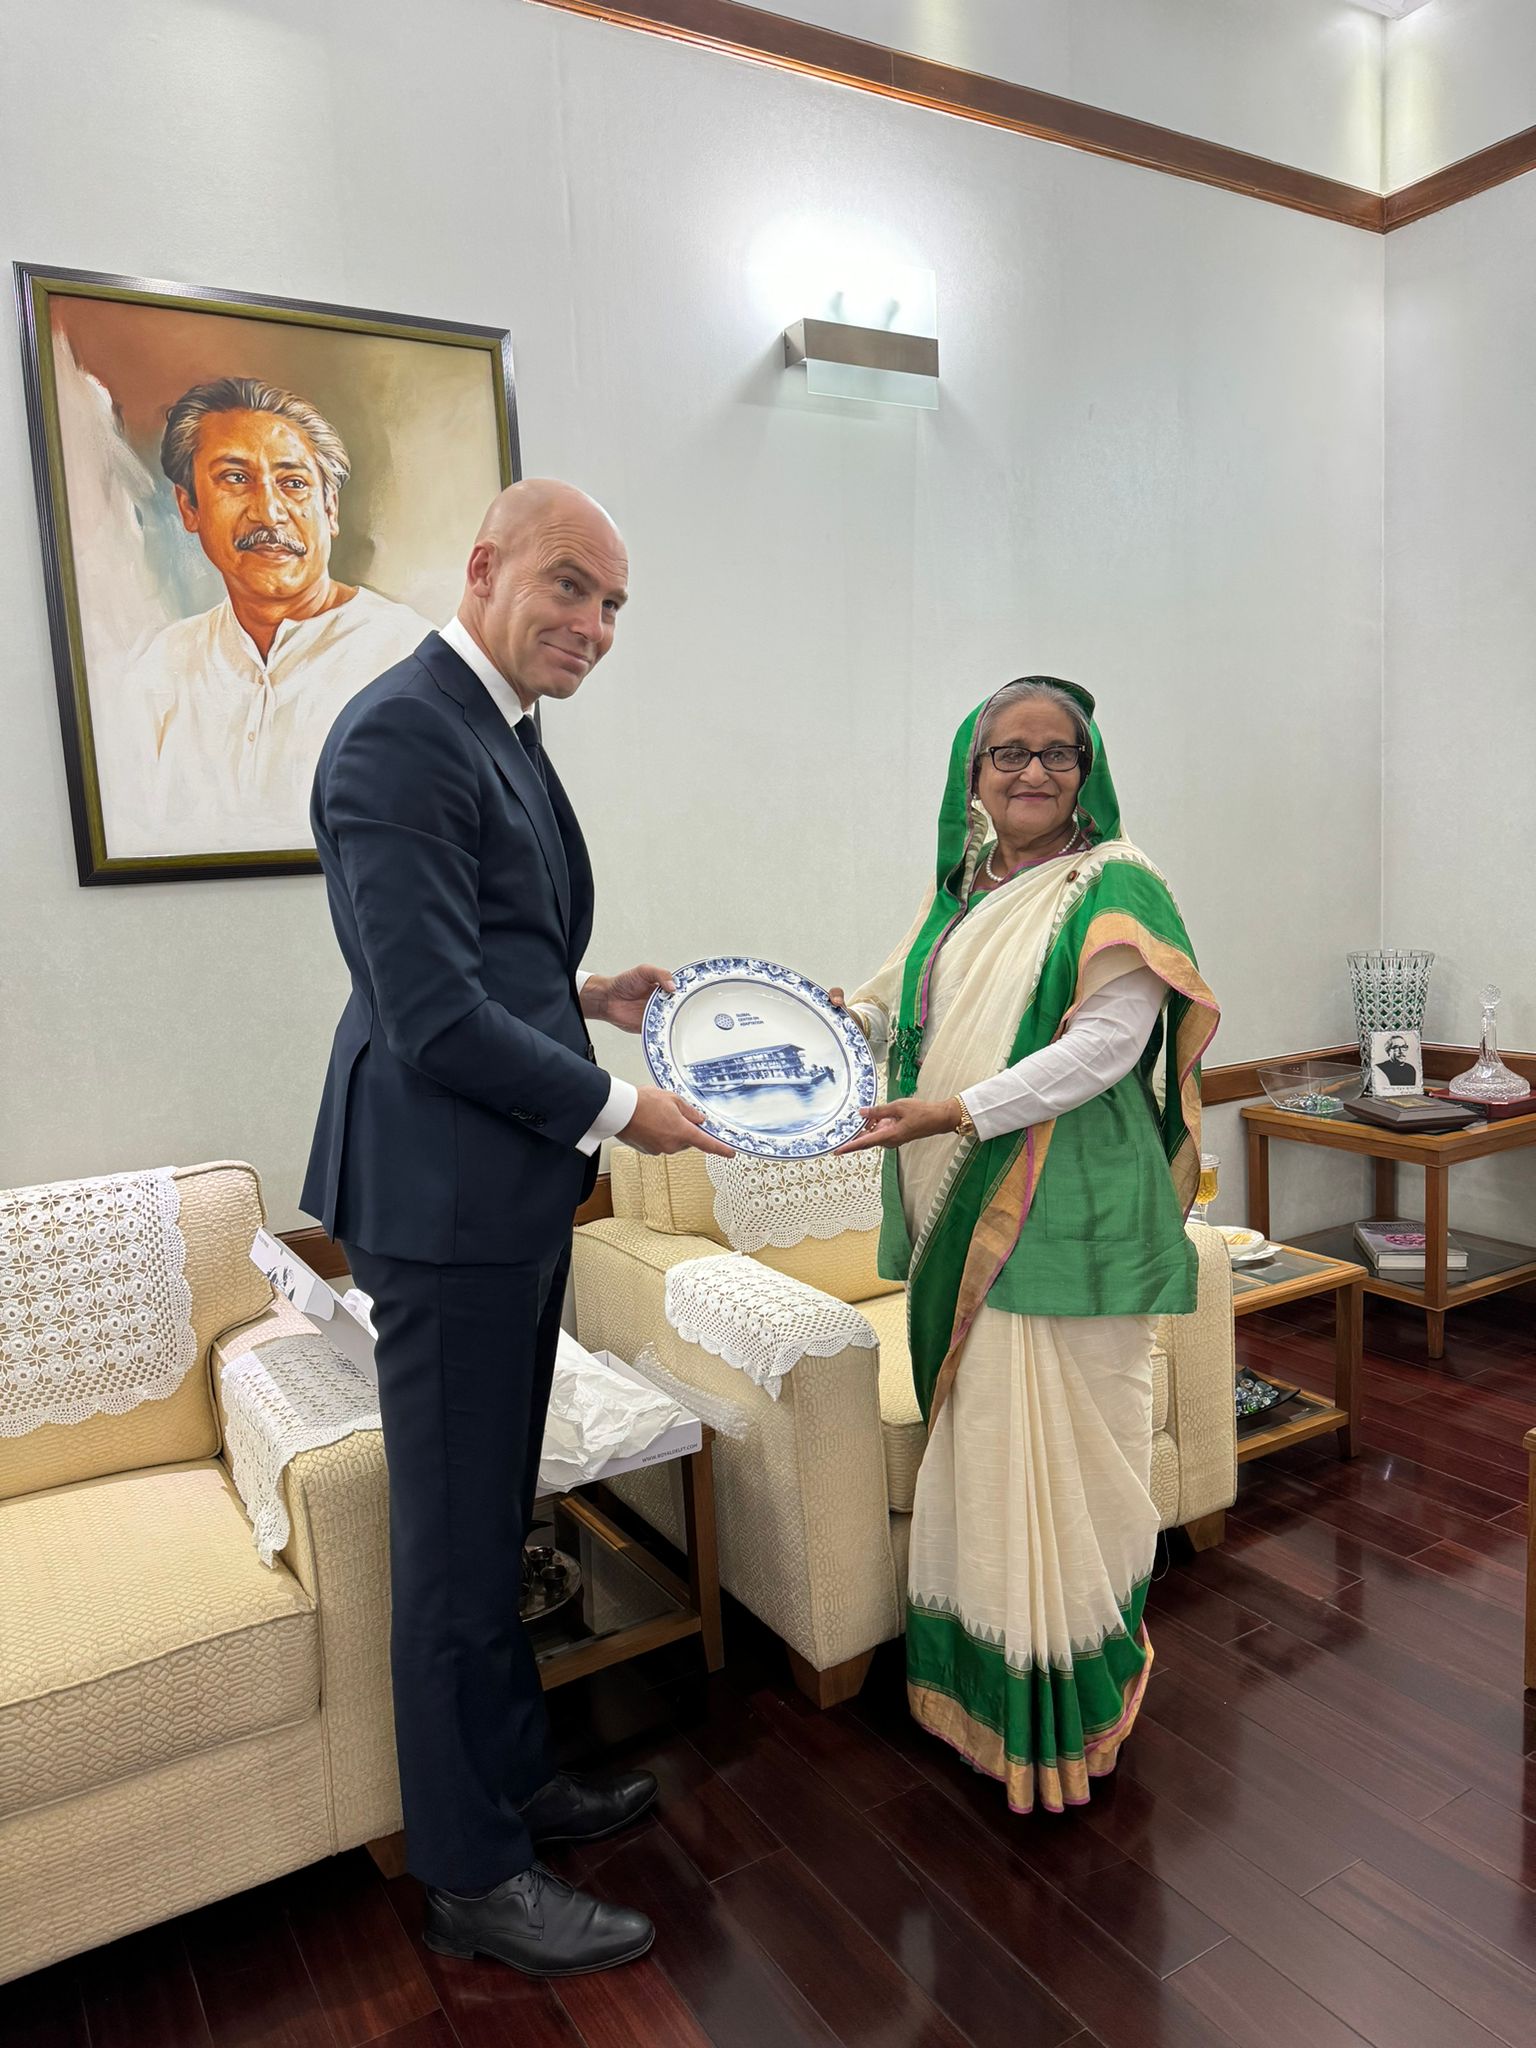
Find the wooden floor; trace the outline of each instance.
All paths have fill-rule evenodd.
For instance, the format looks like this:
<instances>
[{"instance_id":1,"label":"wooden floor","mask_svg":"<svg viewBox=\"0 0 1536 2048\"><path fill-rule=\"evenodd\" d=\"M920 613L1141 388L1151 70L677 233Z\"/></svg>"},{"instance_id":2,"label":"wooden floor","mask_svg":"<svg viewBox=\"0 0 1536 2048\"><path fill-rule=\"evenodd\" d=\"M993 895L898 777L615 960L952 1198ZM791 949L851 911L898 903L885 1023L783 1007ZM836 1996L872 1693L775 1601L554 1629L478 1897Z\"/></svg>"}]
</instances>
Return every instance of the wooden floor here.
<instances>
[{"instance_id":1,"label":"wooden floor","mask_svg":"<svg viewBox=\"0 0 1536 2048\"><path fill-rule=\"evenodd\" d=\"M555 1708L568 1752L648 1762L663 1780L660 1816L626 1838L564 1859L565 1873L652 1913L660 1932L652 1957L623 1971L541 1987L493 1965L439 1961L416 1943L417 1893L409 1878L386 1886L361 1851L0 1990L0 2044L14 2048L697 2048L1093 2048L1479 2048L1536 2046L1536 1732L1521 1686L1523 1432L1536 1421L1536 1344L1529 1311L1506 1306L1457 1313L1446 1363L1428 1366L1421 1328L1407 1311L1370 1309L1365 1454L1350 1466L1315 1445L1247 1471L1224 1549L1171 1564L1148 1605L1158 1661L1143 1715L1119 1769L1082 1814L1011 1819L994 1787L913 1730L903 1710L899 1653L884 1652L861 1702L819 1717L789 1688L778 1647L737 1614L722 1679L694 1678L689 1647L559 1694ZM1291 1318L1238 1325L1246 1360L1326 1387L1331 1338L1309 1304Z\"/></svg>"}]
</instances>

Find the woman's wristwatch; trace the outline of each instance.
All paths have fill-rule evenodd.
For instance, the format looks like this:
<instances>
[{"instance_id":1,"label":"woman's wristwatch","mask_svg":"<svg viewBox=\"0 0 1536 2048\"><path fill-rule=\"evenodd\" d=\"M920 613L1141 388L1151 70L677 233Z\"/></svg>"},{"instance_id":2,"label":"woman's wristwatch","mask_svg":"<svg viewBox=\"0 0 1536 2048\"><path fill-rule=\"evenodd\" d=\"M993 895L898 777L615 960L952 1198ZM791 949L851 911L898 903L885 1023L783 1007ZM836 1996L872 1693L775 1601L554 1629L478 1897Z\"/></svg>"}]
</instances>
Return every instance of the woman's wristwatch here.
<instances>
[{"instance_id":1,"label":"woman's wristwatch","mask_svg":"<svg viewBox=\"0 0 1536 2048\"><path fill-rule=\"evenodd\" d=\"M975 1123L968 1110L962 1097L957 1096L955 1100L958 1113L958 1119L955 1129L956 1135L962 1137L973 1137L977 1136Z\"/></svg>"}]
</instances>

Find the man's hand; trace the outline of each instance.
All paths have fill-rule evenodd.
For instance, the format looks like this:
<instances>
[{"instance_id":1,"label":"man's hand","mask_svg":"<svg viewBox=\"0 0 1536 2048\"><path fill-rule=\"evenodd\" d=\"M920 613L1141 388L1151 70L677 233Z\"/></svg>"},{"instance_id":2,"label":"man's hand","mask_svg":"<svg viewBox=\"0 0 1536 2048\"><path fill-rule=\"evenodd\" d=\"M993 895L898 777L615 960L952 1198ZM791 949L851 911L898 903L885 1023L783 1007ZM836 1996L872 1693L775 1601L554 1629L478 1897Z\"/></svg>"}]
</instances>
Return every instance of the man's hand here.
<instances>
[{"instance_id":1,"label":"man's hand","mask_svg":"<svg viewBox=\"0 0 1536 2048\"><path fill-rule=\"evenodd\" d=\"M618 1135L624 1142L647 1154L673 1154L690 1147L722 1157L734 1157L733 1149L700 1128L704 1120L702 1113L672 1092L650 1086L638 1088L635 1114ZM654 971L640 968L637 973Z\"/></svg>"},{"instance_id":2,"label":"man's hand","mask_svg":"<svg viewBox=\"0 0 1536 2048\"><path fill-rule=\"evenodd\" d=\"M582 987L580 1000L583 1013L588 1019L603 1021L634 1034L640 1031L645 1009L652 993L658 989L670 993L675 987L672 976L666 971L651 965L639 965L612 977L591 975Z\"/></svg>"},{"instance_id":3,"label":"man's hand","mask_svg":"<svg viewBox=\"0 0 1536 2048\"><path fill-rule=\"evenodd\" d=\"M878 1103L862 1111L865 1127L863 1133L837 1148L837 1156L875 1147L892 1148L922 1138L946 1133L952 1134L958 1129L961 1105L957 1097L933 1102L905 1098L898 1100Z\"/></svg>"}]
</instances>

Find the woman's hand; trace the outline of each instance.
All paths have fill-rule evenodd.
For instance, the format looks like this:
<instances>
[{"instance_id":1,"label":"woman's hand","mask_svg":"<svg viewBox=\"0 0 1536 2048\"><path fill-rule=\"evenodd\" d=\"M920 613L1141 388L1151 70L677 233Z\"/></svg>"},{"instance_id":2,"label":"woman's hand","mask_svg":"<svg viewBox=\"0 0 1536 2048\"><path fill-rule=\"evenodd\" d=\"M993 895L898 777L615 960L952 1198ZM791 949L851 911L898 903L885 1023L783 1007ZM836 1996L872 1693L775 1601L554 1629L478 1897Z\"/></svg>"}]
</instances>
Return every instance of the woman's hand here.
<instances>
[{"instance_id":1,"label":"woman's hand","mask_svg":"<svg viewBox=\"0 0 1536 2048\"><path fill-rule=\"evenodd\" d=\"M891 1148L922 1138L943 1134L953 1134L959 1127L961 1105L957 1097L933 1103L906 1097L900 1100L878 1103L862 1111L865 1131L837 1149L837 1156L875 1147Z\"/></svg>"}]
</instances>

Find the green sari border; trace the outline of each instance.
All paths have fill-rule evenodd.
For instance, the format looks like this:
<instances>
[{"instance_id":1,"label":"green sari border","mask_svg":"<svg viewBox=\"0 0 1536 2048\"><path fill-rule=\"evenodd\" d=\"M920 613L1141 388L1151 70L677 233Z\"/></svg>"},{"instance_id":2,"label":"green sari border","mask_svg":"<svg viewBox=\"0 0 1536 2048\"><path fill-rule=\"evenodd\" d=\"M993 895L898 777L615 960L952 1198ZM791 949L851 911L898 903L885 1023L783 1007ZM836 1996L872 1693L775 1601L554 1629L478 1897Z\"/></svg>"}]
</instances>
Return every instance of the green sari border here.
<instances>
[{"instance_id":1,"label":"green sari border","mask_svg":"<svg viewBox=\"0 0 1536 2048\"><path fill-rule=\"evenodd\" d=\"M907 1664L909 1685L956 1701L970 1721L1000 1739L1008 1762L1053 1768L1085 1760L1117 1734L1151 1659L1143 1618L1149 1579L1139 1580L1121 1610L1121 1625L1106 1634L1096 1649L1073 1653L1069 1664L1011 1663L1001 1644L985 1640L957 1612L925 1606L909 1598L907 1605Z\"/></svg>"}]
</instances>

